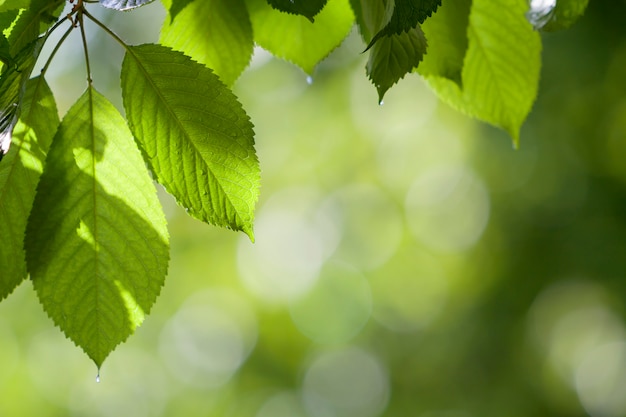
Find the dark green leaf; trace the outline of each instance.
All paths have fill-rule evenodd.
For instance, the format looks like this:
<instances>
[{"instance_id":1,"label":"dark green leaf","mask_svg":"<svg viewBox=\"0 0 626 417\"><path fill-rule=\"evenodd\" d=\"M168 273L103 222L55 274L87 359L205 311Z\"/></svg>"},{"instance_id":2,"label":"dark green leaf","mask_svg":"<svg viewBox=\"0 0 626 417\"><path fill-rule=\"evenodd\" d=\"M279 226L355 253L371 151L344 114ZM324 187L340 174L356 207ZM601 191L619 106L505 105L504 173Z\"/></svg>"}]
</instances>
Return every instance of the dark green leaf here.
<instances>
[{"instance_id":1,"label":"dark green leaf","mask_svg":"<svg viewBox=\"0 0 626 417\"><path fill-rule=\"evenodd\" d=\"M324 8L317 16L314 24L303 17L286 14L273 9L263 0L246 0L252 23L255 42L275 55L294 63L302 68L306 73L311 74L317 64L335 49L349 33L354 23L354 17L348 0L330 0Z\"/></svg>"},{"instance_id":2,"label":"dark green leaf","mask_svg":"<svg viewBox=\"0 0 626 417\"><path fill-rule=\"evenodd\" d=\"M254 146L252 124L235 96L212 71L181 53L160 45L141 45L128 48L122 67L122 89L125 109L130 126L157 178L192 216L216 225L243 231L252 238L254 210L259 190L259 168Z\"/></svg>"},{"instance_id":3,"label":"dark green leaf","mask_svg":"<svg viewBox=\"0 0 626 417\"><path fill-rule=\"evenodd\" d=\"M100 4L105 7L116 10L128 10L139 7L145 5L154 1L155 0L99 0Z\"/></svg>"},{"instance_id":4,"label":"dark green leaf","mask_svg":"<svg viewBox=\"0 0 626 417\"><path fill-rule=\"evenodd\" d=\"M321 11L327 2L327 0L266 0L273 8L287 13L301 15L307 18L313 23L313 17Z\"/></svg>"},{"instance_id":5,"label":"dark green leaf","mask_svg":"<svg viewBox=\"0 0 626 417\"><path fill-rule=\"evenodd\" d=\"M387 36L393 34L400 34L408 31L414 28L419 24L424 22L431 14L435 12L441 3L441 0L395 0L395 5L389 21L372 39L368 45L367 49L371 48L374 43L383 36Z\"/></svg>"},{"instance_id":6,"label":"dark green leaf","mask_svg":"<svg viewBox=\"0 0 626 417\"><path fill-rule=\"evenodd\" d=\"M149 312L163 284L168 264L168 236L165 220L154 186L137 147L121 114L102 96L90 87L66 114L52 143L40 181L27 228L25 243L27 264L35 290L45 311L69 338L82 348L99 367L111 351L131 334Z\"/></svg>"},{"instance_id":7,"label":"dark green leaf","mask_svg":"<svg viewBox=\"0 0 626 417\"><path fill-rule=\"evenodd\" d=\"M590 0L558 0L555 8L549 20L542 30L547 31L555 31L567 29L573 25L584 13Z\"/></svg>"},{"instance_id":8,"label":"dark green leaf","mask_svg":"<svg viewBox=\"0 0 626 417\"><path fill-rule=\"evenodd\" d=\"M364 41L369 44L374 34L379 32L389 21L393 12L394 4L393 0L351 0L350 2L354 11L357 25Z\"/></svg>"},{"instance_id":9,"label":"dark green leaf","mask_svg":"<svg viewBox=\"0 0 626 417\"><path fill-rule=\"evenodd\" d=\"M23 102L23 111L13 133L13 145L0 165L0 241L2 245L0 252L0 299L6 297L26 276L26 267L23 243L27 220L35 195L36 186L43 168L45 157L59 122L56 105L51 91L43 78L37 77L27 82Z\"/></svg>"},{"instance_id":10,"label":"dark green leaf","mask_svg":"<svg viewBox=\"0 0 626 417\"><path fill-rule=\"evenodd\" d=\"M245 4L243 0L199 0L191 3L172 20L166 19L161 31L161 44L171 47L184 53L193 59L213 69L227 85L232 85L247 66L251 58L253 50L253 41L252 28ZM169 0L163 3L168 6ZM214 41L219 38L219 42Z\"/></svg>"},{"instance_id":11,"label":"dark green leaf","mask_svg":"<svg viewBox=\"0 0 626 417\"><path fill-rule=\"evenodd\" d=\"M5 65L12 66L16 66L17 64L13 59L10 50L10 46L5 36L0 31L0 61Z\"/></svg>"},{"instance_id":12,"label":"dark green leaf","mask_svg":"<svg viewBox=\"0 0 626 417\"><path fill-rule=\"evenodd\" d=\"M369 59L366 68L368 76L377 89L379 97L379 101L382 102L385 92L393 85L407 74L413 71L419 64L426 50L427 43L423 33L419 25L417 27L406 32L384 36L371 48Z\"/></svg>"}]
</instances>

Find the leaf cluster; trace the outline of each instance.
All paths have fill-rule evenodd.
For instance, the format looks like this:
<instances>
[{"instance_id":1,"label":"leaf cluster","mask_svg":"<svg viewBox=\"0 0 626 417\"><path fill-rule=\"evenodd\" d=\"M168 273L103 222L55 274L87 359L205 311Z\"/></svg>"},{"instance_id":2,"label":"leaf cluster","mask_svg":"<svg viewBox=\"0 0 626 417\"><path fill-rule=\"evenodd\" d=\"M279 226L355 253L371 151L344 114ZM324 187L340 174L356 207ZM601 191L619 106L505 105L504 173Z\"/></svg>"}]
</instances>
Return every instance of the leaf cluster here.
<instances>
[{"instance_id":1,"label":"leaf cluster","mask_svg":"<svg viewBox=\"0 0 626 417\"><path fill-rule=\"evenodd\" d=\"M190 215L205 222L253 235L254 208L259 195L260 169L255 150L253 124L230 88L250 62L255 44L299 66L308 74L340 44L356 23L369 56L365 71L376 88L381 102L387 90L411 72L419 72L443 100L465 113L505 129L517 144L519 131L534 102L539 81L541 40L537 29L555 30L569 27L585 10L587 0L560 0L547 7L523 0L161 0L168 12L157 44L128 45L88 12L88 0L69 0L70 12L62 16L65 0L0 0L0 238L0 299L4 298L29 275L45 312L100 367L110 352L139 326L156 300L167 273L169 246L166 222L152 179L160 183ZM60 120L53 95L45 79L47 68L69 34L75 29L81 32L85 54L87 86L82 96ZM106 32L126 50L120 74L125 117L92 86L85 22ZM44 44L53 31L66 28L39 75L31 76ZM154 0L98 0L99 5L117 11L133 10Z\"/></svg>"}]
</instances>

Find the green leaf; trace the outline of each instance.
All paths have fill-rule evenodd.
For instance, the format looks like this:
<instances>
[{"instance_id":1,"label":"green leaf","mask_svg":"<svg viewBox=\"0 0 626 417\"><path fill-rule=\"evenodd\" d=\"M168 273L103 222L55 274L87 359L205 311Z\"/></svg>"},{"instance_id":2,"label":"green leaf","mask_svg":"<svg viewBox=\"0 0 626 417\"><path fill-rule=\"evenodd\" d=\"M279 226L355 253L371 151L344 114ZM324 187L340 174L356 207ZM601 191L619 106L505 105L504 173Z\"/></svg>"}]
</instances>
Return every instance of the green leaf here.
<instances>
[{"instance_id":1,"label":"green leaf","mask_svg":"<svg viewBox=\"0 0 626 417\"><path fill-rule=\"evenodd\" d=\"M330 0L324 8L317 16L314 25L304 17L286 14L273 9L263 0L246 0L252 23L255 40L258 44L275 55L296 64L303 69L306 73L311 74L317 64L335 49L349 33L353 25L354 17L348 0Z\"/></svg>"},{"instance_id":2,"label":"green leaf","mask_svg":"<svg viewBox=\"0 0 626 417\"><path fill-rule=\"evenodd\" d=\"M124 105L130 126L158 180L192 216L215 225L243 231L253 239L252 230L255 206L259 191L259 166L254 147L253 126L234 94L224 85L212 71L181 53L160 45L139 45L128 48L122 67L122 88Z\"/></svg>"},{"instance_id":3,"label":"green leaf","mask_svg":"<svg viewBox=\"0 0 626 417\"><path fill-rule=\"evenodd\" d=\"M417 27L406 32L382 37L371 49L369 59L366 68L367 73L370 79L377 89L379 97L379 102L382 102L385 92L393 85L418 66L426 50L426 40L419 24Z\"/></svg>"},{"instance_id":4,"label":"green leaf","mask_svg":"<svg viewBox=\"0 0 626 417\"><path fill-rule=\"evenodd\" d=\"M52 143L40 181L27 228L25 243L27 264L35 290L45 311L69 338L82 348L99 368L111 351L137 328L149 312L163 284L168 264L168 237L165 219L154 186L137 147L121 115L105 98L90 87L66 114Z\"/></svg>"},{"instance_id":5,"label":"green leaf","mask_svg":"<svg viewBox=\"0 0 626 417\"><path fill-rule=\"evenodd\" d=\"M5 36L0 32L0 61L6 65L11 66L16 66L17 64L13 59L10 50L10 46Z\"/></svg>"},{"instance_id":6,"label":"green leaf","mask_svg":"<svg viewBox=\"0 0 626 417\"><path fill-rule=\"evenodd\" d=\"M2 244L0 255L0 300L10 294L27 275L23 243L27 220L35 195L36 186L43 168L45 157L59 122L58 113L52 92L43 78L37 77L27 82L23 102L23 111L13 133L14 144L0 165L0 240Z\"/></svg>"},{"instance_id":7,"label":"green leaf","mask_svg":"<svg viewBox=\"0 0 626 417\"><path fill-rule=\"evenodd\" d=\"M5 66L0 77L0 161L7 152L12 140L12 133L18 118L24 93L24 87L35 64L41 48L42 43L41 38L26 46L15 58L14 65Z\"/></svg>"},{"instance_id":8,"label":"green leaf","mask_svg":"<svg viewBox=\"0 0 626 417\"><path fill-rule=\"evenodd\" d=\"M589 0L558 0L555 8L549 20L542 30L547 31L555 31L567 29L573 25L579 18L583 16L589 2Z\"/></svg>"},{"instance_id":9,"label":"green leaf","mask_svg":"<svg viewBox=\"0 0 626 417\"><path fill-rule=\"evenodd\" d=\"M99 3L103 6L110 9L119 10L123 11L132 9L148 4L155 0L99 0Z\"/></svg>"},{"instance_id":10,"label":"green leaf","mask_svg":"<svg viewBox=\"0 0 626 417\"><path fill-rule=\"evenodd\" d=\"M9 10L14 10L22 8L26 8L30 5L30 0L0 0L0 12L3 12Z\"/></svg>"},{"instance_id":11,"label":"green leaf","mask_svg":"<svg viewBox=\"0 0 626 417\"><path fill-rule=\"evenodd\" d=\"M186 7L171 21L167 18L161 31L161 44L183 52L195 60L213 69L227 85L232 85L250 62L254 46L252 28L245 4L243 0L196 0ZM167 8L169 1L164 1Z\"/></svg>"},{"instance_id":12,"label":"green leaf","mask_svg":"<svg viewBox=\"0 0 626 417\"><path fill-rule=\"evenodd\" d=\"M374 34L379 32L389 21L392 15L394 8L394 0L350 0L354 12L357 25L364 41L369 44Z\"/></svg>"},{"instance_id":13,"label":"green leaf","mask_svg":"<svg viewBox=\"0 0 626 417\"><path fill-rule=\"evenodd\" d=\"M524 16L528 6L526 0L473 0L469 19L468 36L468 47L461 76L462 80L462 87L456 82L441 76L425 76L429 83L443 100L467 114L502 128L512 136L515 145L518 144L520 128L531 109L537 93L540 69L541 40L538 34Z\"/></svg>"},{"instance_id":14,"label":"green leaf","mask_svg":"<svg viewBox=\"0 0 626 417\"><path fill-rule=\"evenodd\" d=\"M441 3L441 0L395 0L393 12L387 24L373 37L368 46L367 49L371 48L375 42L383 36L388 36L394 34L400 34L408 31L414 28L419 24L424 22L434 12L435 12Z\"/></svg>"},{"instance_id":15,"label":"green leaf","mask_svg":"<svg viewBox=\"0 0 626 417\"><path fill-rule=\"evenodd\" d=\"M429 44L429 48L417 71L424 76L436 76L446 78L461 86L462 82L461 77L464 59L467 51L469 42L467 33L468 29L471 0L446 0L433 16L425 21L422 27Z\"/></svg>"},{"instance_id":16,"label":"green leaf","mask_svg":"<svg viewBox=\"0 0 626 417\"><path fill-rule=\"evenodd\" d=\"M20 14L12 28L10 35L7 35L12 48L12 52L14 56L21 50L34 41L54 23L61 12L66 0L32 0L31 4L27 10Z\"/></svg>"},{"instance_id":17,"label":"green leaf","mask_svg":"<svg viewBox=\"0 0 626 417\"><path fill-rule=\"evenodd\" d=\"M318 14L323 8L327 2L327 0L267 0L268 3L274 8L281 11L292 14L301 15L313 22L314 20L314 16Z\"/></svg>"}]
</instances>

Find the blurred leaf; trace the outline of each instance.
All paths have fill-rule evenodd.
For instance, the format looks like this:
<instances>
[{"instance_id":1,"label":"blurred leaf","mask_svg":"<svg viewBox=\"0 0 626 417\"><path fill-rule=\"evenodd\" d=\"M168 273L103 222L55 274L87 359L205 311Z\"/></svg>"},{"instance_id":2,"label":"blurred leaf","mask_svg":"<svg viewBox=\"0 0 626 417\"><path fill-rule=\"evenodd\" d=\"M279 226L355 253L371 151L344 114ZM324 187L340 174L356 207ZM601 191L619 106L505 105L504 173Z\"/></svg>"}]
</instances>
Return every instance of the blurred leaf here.
<instances>
[{"instance_id":1,"label":"blurred leaf","mask_svg":"<svg viewBox=\"0 0 626 417\"><path fill-rule=\"evenodd\" d=\"M314 18L323 8L327 2L327 0L267 0L268 3L274 8L281 11L292 14L301 15L313 22Z\"/></svg>"},{"instance_id":2,"label":"blurred leaf","mask_svg":"<svg viewBox=\"0 0 626 417\"><path fill-rule=\"evenodd\" d=\"M394 34L400 34L408 31L414 28L419 24L424 22L434 12L435 12L441 3L441 0L395 0L394 5L393 12L389 20L383 28L371 40L366 49L371 48L375 42L383 36L388 36Z\"/></svg>"},{"instance_id":3,"label":"blurred leaf","mask_svg":"<svg viewBox=\"0 0 626 417\"><path fill-rule=\"evenodd\" d=\"M436 76L449 79L461 86L461 77L464 59L468 48L468 29L471 0L446 0L433 16L423 23L422 28L428 41L429 49L418 69L419 73L423 76Z\"/></svg>"},{"instance_id":4,"label":"blurred leaf","mask_svg":"<svg viewBox=\"0 0 626 417\"><path fill-rule=\"evenodd\" d=\"M139 142L156 177L191 215L204 221L220 226L243 231L253 239L252 227L255 207L259 191L259 166L254 147L253 126L234 94L222 83L212 71L181 53L159 45L141 45L128 48L122 67L122 89L125 109L131 129Z\"/></svg>"},{"instance_id":5,"label":"blurred leaf","mask_svg":"<svg viewBox=\"0 0 626 417\"><path fill-rule=\"evenodd\" d=\"M462 88L455 82L442 76L426 76L427 80L441 98L460 111L504 129L510 134L515 144L518 143L520 128L531 109L537 93L541 61L540 62L541 43L539 35L525 18L524 14L527 9L527 0L474 0L470 12L468 32L468 45L461 76Z\"/></svg>"},{"instance_id":6,"label":"blurred leaf","mask_svg":"<svg viewBox=\"0 0 626 417\"><path fill-rule=\"evenodd\" d=\"M379 39L370 50L370 54L366 69L368 76L377 89L379 97L379 102L382 102L385 92L393 85L418 66L426 50L427 44L423 33L419 25L417 27L406 32L385 36Z\"/></svg>"},{"instance_id":7,"label":"blurred leaf","mask_svg":"<svg viewBox=\"0 0 626 417\"><path fill-rule=\"evenodd\" d=\"M154 186L132 136L119 112L101 95L90 87L71 108L62 121L49 152L28 223L25 244L27 262L35 290L45 311L69 338L82 348L99 368L111 351L131 334L149 312L163 284L168 264L168 237L165 219Z\"/></svg>"},{"instance_id":8,"label":"blurred leaf","mask_svg":"<svg viewBox=\"0 0 626 417\"><path fill-rule=\"evenodd\" d=\"M13 59L10 50L10 46L5 36L0 32L0 61L6 65L11 66L17 65Z\"/></svg>"},{"instance_id":9,"label":"blurred leaf","mask_svg":"<svg viewBox=\"0 0 626 417\"><path fill-rule=\"evenodd\" d=\"M258 44L275 55L294 63L303 69L306 73L311 74L317 64L334 50L348 34L353 25L354 17L348 0L330 0L324 8L317 16L314 24L303 17L286 14L273 9L263 0L246 0L252 23L255 40Z\"/></svg>"},{"instance_id":10,"label":"blurred leaf","mask_svg":"<svg viewBox=\"0 0 626 417\"><path fill-rule=\"evenodd\" d=\"M179 12L175 19L166 19L161 32L161 44L183 52L195 60L213 69L227 85L232 85L249 63L253 50L253 41L252 28L245 4L243 0L201 0L193 2ZM164 0L166 7L171 4L171 0Z\"/></svg>"},{"instance_id":11,"label":"blurred leaf","mask_svg":"<svg viewBox=\"0 0 626 417\"><path fill-rule=\"evenodd\" d=\"M23 111L14 131L14 144L0 165L0 240L3 246L0 255L0 300L12 292L15 288L27 276L23 243L27 220L35 196L36 186L42 171L45 157L59 122L56 105L52 92L43 78L37 77L27 82L23 102Z\"/></svg>"},{"instance_id":12,"label":"blurred leaf","mask_svg":"<svg viewBox=\"0 0 626 417\"><path fill-rule=\"evenodd\" d=\"M394 6L393 0L350 0L361 35L364 41L369 45L374 33L378 33L389 21L393 12Z\"/></svg>"},{"instance_id":13,"label":"blurred leaf","mask_svg":"<svg viewBox=\"0 0 626 417\"><path fill-rule=\"evenodd\" d=\"M589 2L589 0L558 0L555 8L548 22L542 29L545 31L554 31L567 29L575 23L579 18L583 16Z\"/></svg>"},{"instance_id":14,"label":"blurred leaf","mask_svg":"<svg viewBox=\"0 0 626 417\"><path fill-rule=\"evenodd\" d=\"M116 10L128 10L142 6L150 3L155 0L99 0L100 4L105 7Z\"/></svg>"},{"instance_id":15,"label":"blurred leaf","mask_svg":"<svg viewBox=\"0 0 626 417\"><path fill-rule=\"evenodd\" d=\"M22 8L26 8L30 5L30 0L0 0L0 12L3 12L9 10L13 10Z\"/></svg>"}]
</instances>

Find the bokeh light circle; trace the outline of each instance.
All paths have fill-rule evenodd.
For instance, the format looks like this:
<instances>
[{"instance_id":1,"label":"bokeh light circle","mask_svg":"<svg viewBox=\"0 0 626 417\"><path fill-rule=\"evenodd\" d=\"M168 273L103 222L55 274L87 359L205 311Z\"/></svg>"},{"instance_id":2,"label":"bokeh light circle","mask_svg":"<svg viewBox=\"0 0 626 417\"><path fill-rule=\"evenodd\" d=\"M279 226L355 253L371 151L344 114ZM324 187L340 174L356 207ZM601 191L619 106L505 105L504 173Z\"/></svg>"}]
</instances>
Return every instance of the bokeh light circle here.
<instances>
[{"instance_id":1,"label":"bokeh light circle","mask_svg":"<svg viewBox=\"0 0 626 417\"><path fill-rule=\"evenodd\" d=\"M326 417L330 416L345 417L375 417L381 415L386 408L389 397L390 386L386 369L376 357L370 353L356 347L350 347L329 352L323 354L313 361L306 371L302 386L303 402L310 417Z\"/></svg>"},{"instance_id":2,"label":"bokeh light circle","mask_svg":"<svg viewBox=\"0 0 626 417\"><path fill-rule=\"evenodd\" d=\"M482 180L468 168L460 165L434 167L424 172L416 178L406 195L405 207L408 224L413 236L421 243L434 250L442 252L459 252L470 248L478 241L487 225L490 213L490 199L486 188Z\"/></svg>"}]
</instances>

